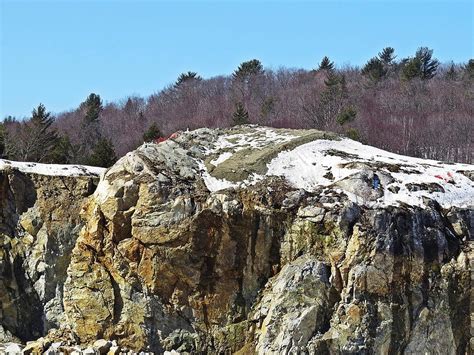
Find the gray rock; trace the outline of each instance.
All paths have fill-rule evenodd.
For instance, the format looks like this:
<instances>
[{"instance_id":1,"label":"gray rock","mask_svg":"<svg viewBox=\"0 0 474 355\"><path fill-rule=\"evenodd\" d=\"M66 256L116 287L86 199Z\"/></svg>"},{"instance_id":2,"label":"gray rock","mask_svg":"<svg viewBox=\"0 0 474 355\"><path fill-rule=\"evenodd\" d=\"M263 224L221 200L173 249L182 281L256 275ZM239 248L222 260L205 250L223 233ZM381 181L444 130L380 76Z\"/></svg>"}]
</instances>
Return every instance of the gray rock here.
<instances>
[{"instance_id":1,"label":"gray rock","mask_svg":"<svg viewBox=\"0 0 474 355\"><path fill-rule=\"evenodd\" d=\"M100 354L106 354L109 350L111 348L112 344L111 342L104 339L97 339L93 344L93 348L97 350Z\"/></svg>"}]
</instances>

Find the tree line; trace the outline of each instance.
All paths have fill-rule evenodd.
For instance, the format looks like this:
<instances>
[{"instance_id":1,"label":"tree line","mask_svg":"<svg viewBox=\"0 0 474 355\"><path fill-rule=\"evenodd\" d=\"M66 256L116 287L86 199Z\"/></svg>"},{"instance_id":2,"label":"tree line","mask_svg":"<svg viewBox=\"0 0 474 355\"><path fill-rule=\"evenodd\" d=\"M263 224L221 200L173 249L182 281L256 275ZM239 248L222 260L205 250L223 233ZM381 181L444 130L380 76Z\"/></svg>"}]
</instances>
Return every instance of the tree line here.
<instances>
[{"instance_id":1,"label":"tree line","mask_svg":"<svg viewBox=\"0 0 474 355\"><path fill-rule=\"evenodd\" d=\"M29 118L22 120L6 117L0 127L0 149L3 157L14 160L54 163L75 163L109 167L116 159L146 141L152 141L176 131L201 127L223 127L249 123L288 128L314 128L338 132L352 138L396 153L438 160L473 163L474 111L474 59L462 64L441 64L433 55L433 50L422 46L410 57L398 59L394 49L387 46L361 67L338 67L327 55L311 70L281 68L276 70L266 69L259 60L254 59L241 63L231 75L204 79L198 73L190 71L180 74L175 82L147 98L133 96L119 102L104 103L98 94L92 93L75 109L52 116L42 104L35 108Z\"/></svg>"}]
</instances>

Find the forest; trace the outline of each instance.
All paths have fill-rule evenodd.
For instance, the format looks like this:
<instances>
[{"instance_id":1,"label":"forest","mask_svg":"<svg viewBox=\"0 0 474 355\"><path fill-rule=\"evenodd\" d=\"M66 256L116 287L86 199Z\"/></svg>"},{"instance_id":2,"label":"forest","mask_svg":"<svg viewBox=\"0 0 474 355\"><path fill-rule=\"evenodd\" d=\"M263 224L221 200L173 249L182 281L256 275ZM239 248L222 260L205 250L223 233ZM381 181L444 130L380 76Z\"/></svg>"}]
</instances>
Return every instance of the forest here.
<instances>
[{"instance_id":1,"label":"forest","mask_svg":"<svg viewBox=\"0 0 474 355\"><path fill-rule=\"evenodd\" d=\"M0 151L4 159L50 163L72 163L109 167L119 157L143 143L166 137L176 131L206 127L224 127L248 123L285 128L312 128L337 132L351 138L395 153L450 162L473 163L474 111L474 58L465 63L440 63L433 55L433 49L421 46L411 57L399 58L393 48L387 46L361 67L339 66L326 56L310 70L290 68L267 69L257 58L242 63L229 75L204 78L192 71L180 74L175 82L146 98L132 96L117 102L105 102L99 93L91 93L76 109L52 115L43 104L39 104L28 118L5 117L0 126Z\"/></svg>"}]
</instances>

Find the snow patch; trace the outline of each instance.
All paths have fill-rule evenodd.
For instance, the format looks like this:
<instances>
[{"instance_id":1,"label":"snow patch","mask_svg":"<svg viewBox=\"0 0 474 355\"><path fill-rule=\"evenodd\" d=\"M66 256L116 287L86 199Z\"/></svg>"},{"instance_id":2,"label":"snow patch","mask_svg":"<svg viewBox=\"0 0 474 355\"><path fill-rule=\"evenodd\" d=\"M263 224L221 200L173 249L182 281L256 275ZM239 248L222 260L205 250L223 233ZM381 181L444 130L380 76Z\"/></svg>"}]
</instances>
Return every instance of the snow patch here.
<instances>
[{"instance_id":1,"label":"snow patch","mask_svg":"<svg viewBox=\"0 0 474 355\"><path fill-rule=\"evenodd\" d=\"M19 162L2 159L0 159L0 170L11 169L16 169L24 173L52 176L71 176L75 177L82 176L100 176L105 172L105 168L80 165L69 165L51 164L47 164L28 162Z\"/></svg>"},{"instance_id":2,"label":"snow patch","mask_svg":"<svg viewBox=\"0 0 474 355\"><path fill-rule=\"evenodd\" d=\"M268 176L281 176L296 188L313 191L321 187L327 187L338 189L337 182L364 171L369 171L373 174L384 174L393 180L379 187L379 181L374 188L384 189L381 198L369 200L355 191L341 190L354 202L369 206L378 206L397 205L404 203L415 206L425 206L424 198L434 199L442 206L472 207L474 203L474 183L459 171L474 171L474 166L466 164L450 164L395 154L348 139L334 140L319 139L299 146L289 151L282 151L267 164L268 170L265 175L251 175L247 180L236 183L213 177L201 161L199 164L204 182L210 191L218 191L226 188L251 185ZM245 148L260 149L269 145L291 141L297 136L279 132L269 128L258 127L251 132L220 136L212 148L207 150L206 155L217 154L223 150L226 150L210 163L215 166L232 157L233 153ZM245 167L244 161L241 168Z\"/></svg>"},{"instance_id":3,"label":"snow patch","mask_svg":"<svg viewBox=\"0 0 474 355\"><path fill-rule=\"evenodd\" d=\"M216 159L211 160L210 163L215 166L217 166L221 163L225 161L231 157L232 157L233 154L230 152L224 152Z\"/></svg>"}]
</instances>

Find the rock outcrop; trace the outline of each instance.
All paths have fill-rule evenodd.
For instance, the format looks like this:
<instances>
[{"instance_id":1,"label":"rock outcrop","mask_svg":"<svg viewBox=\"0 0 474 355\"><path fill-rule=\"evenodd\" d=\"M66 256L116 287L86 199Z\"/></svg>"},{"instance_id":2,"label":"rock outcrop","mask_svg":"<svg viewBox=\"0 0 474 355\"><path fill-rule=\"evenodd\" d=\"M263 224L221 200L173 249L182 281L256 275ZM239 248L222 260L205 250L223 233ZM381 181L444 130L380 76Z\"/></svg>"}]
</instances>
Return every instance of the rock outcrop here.
<instances>
[{"instance_id":1,"label":"rock outcrop","mask_svg":"<svg viewBox=\"0 0 474 355\"><path fill-rule=\"evenodd\" d=\"M19 339L23 341L36 339L52 328L58 328L65 323L63 304L63 288L72 250L83 224L79 216L79 212L85 199L94 192L99 179L95 173L67 176L67 171L63 171L61 175L47 175L25 172L15 166L4 168L0 173L0 319L0 342L10 341Z\"/></svg>"},{"instance_id":2,"label":"rock outcrop","mask_svg":"<svg viewBox=\"0 0 474 355\"><path fill-rule=\"evenodd\" d=\"M49 177L3 172L2 209L1 309L0 320L7 341L41 340L29 344L29 351L44 351L52 346L70 352L77 346L97 352L125 349L137 351L192 353L295 353L312 354L341 353L464 353L469 349L470 327L469 311L470 277L467 240L474 237L473 182L468 178L474 167L466 165L448 165L390 154L323 132L280 130L248 126L226 130L199 130L180 134L160 144L146 144L119 160L101 179L93 195L94 177ZM436 184L443 189L424 188Z\"/></svg>"}]
</instances>

